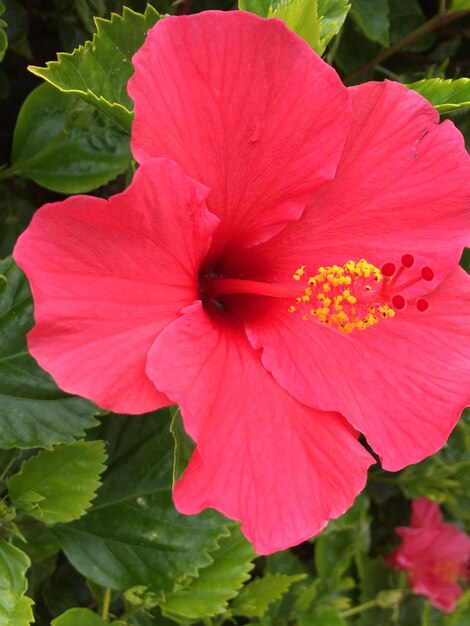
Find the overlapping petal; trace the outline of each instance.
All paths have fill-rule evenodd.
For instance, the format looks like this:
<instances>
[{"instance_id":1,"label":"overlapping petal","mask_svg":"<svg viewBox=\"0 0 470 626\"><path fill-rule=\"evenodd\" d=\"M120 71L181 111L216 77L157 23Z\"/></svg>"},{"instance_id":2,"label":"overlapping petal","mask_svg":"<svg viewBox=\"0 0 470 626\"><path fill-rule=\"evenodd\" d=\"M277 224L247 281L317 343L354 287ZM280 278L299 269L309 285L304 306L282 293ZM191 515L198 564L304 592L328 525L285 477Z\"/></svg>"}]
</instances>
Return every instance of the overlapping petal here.
<instances>
[{"instance_id":1,"label":"overlapping petal","mask_svg":"<svg viewBox=\"0 0 470 626\"><path fill-rule=\"evenodd\" d=\"M132 135L132 153L140 163L153 156L163 156L176 160L188 174L211 188L208 206L213 213L223 218L217 234L219 248L228 241L240 248L267 238L291 220L298 218L312 192L324 182L333 178L350 122L349 94L334 70L321 60L302 39L296 36L278 19L265 20L241 11L227 13L209 11L198 15L164 18L151 30L144 45L133 59L136 70L129 83L129 92L135 103L135 118Z\"/></svg>"},{"instance_id":2,"label":"overlapping petal","mask_svg":"<svg viewBox=\"0 0 470 626\"><path fill-rule=\"evenodd\" d=\"M62 202L46 205L36 213L30 226L20 238L14 252L15 259L25 272L31 284L35 307L35 326L28 336L29 349L42 367L51 374L62 389L90 398L102 407L121 412L140 413L168 404L166 396L157 390L145 373L147 353L159 332L179 315L179 311L197 298L199 266L210 245L211 235L219 220L204 207L208 189L187 177L177 165L163 159L155 159L140 167L131 186L108 201L86 196L71 197Z\"/></svg>"},{"instance_id":3,"label":"overlapping petal","mask_svg":"<svg viewBox=\"0 0 470 626\"><path fill-rule=\"evenodd\" d=\"M242 520L242 528L259 553L269 553L300 542L320 531L330 518L337 517L349 507L365 483L367 470L373 459L357 441L357 436L339 414L316 411L300 404L279 387L262 365L258 353L251 348L239 327L215 320L206 314L200 303L196 303L159 335L149 355L147 372L158 388L180 405L186 429L197 441L197 448L183 477L174 490L174 501L183 513L196 513L207 507L214 507L230 517Z\"/></svg>"},{"instance_id":4,"label":"overlapping petal","mask_svg":"<svg viewBox=\"0 0 470 626\"><path fill-rule=\"evenodd\" d=\"M457 268L428 298L430 308L422 314L412 305L391 320L383 320L373 327L347 335L311 320L305 321L299 316L288 314L286 304L265 304L264 314L255 316L248 323L248 335L255 348L263 348L262 362L281 385L301 402L321 409L340 411L356 429L365 434L370 445L380 456L385 469L394 471L430 455L444 445L462 410L470 401L468 383L470 372L468 314L470 303L470 279L463 270Z\"/></svg>"},{"instance_id":5,"label":"overlapping petal","mask_svg":"<svg viewBox=\"0 0 470 626\"><path fill-rule=\"evenodd\" d=\"M439 124L439 117L435 109L421 96L397 83L386 81L382 83L367 83L350 89L353 108L353 120L334 181L325 185L313 196L300 220L290 225L267 243L255 248L241 259L233 258L233 264L241 274L249 268L256 268L261 278L289 279L296 268L304 265L314 274L319 266L343 264L350 259L357 261L362 258L378 266L387 261L399 264L402 254L411 253L416 257L416 265L431 265L438 282L457 264L464 246L468 244L470 227L470 163L461 134L449 120Z\"/></svg>"}]
</instances>

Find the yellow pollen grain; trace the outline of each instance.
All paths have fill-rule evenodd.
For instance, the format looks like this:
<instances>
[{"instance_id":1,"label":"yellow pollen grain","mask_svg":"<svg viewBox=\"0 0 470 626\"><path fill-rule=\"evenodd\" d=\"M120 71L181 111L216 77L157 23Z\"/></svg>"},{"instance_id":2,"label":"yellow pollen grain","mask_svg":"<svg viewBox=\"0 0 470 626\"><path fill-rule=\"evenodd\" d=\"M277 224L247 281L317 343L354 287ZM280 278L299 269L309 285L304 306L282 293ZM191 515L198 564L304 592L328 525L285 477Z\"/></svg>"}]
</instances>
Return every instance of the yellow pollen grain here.
<instances>
[{"instance_id":1,"label":"yellow pollen grain","mask_svg":"<svg viewBox=\"0 0 470 626\"><path fill-rule=\"evenodd\" d=\"M362 258L357 263L351 260L346 262L343 266L336 265L319 267L316 275L310 277L306 276L307 284L302 295L296 298L296 304L311 303L307 314L302 315L302 320L307 320L313 317L326 326L331 326L348 335L355 330L364 330L378 323L380 319L387 319L395 316L395 312L389 305L370 301L372 288L370 282L379 282L383 279L379 269ZM305 274L306 267L302 266L295 271L293 277L294 281L300 281ZM292 305L288 311L294 313L298 308Z\"/></svg>"}]
</instances>

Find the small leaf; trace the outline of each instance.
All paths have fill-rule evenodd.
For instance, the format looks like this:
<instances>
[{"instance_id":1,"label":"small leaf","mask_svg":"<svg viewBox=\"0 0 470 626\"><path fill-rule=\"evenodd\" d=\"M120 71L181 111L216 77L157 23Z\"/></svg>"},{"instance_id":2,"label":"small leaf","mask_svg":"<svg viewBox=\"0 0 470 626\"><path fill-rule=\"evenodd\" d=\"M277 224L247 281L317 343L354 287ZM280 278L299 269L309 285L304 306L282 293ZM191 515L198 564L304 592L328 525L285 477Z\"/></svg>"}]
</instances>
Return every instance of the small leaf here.
<instances>
[{"instance_id":1,"label":"small leaf","mask_svg":"<svg viewBox=\"0 0 470 626\"><path fill-rule=\"evenodd\" d=\"M268 12L268 17L275 17L284 21L288 27L307 42L318 54L322 54L325 47L321 40L321 29L320 20L317 11L317 1L307 0L282 0L271 6Z\"/></svg>"},{"instance_id":2,"label":"small leaf","mask_svg":"<svg viewBox=\"0 0 470 626\"><path fill-rule=\"evenodd\" d=\"M240 10L247 11L255 14L261 17L267 17L269 11L271 7L271 0L239 0L238 6Z\"/></svg>"},{"instance_id":3,"label":"small leaf","mask_svg":"<svg viewBox=\"0 0 470 626\"><path fill-rule=\"evenodd\" d=\"M0 274L7 278L7 287L0 295L0 419L2 426L0 430L0 448L8 449L13 448L48 447L55 443L69 442L84 434L84 429L92 427L97 423L93 416L97 409L95 405L83 399L68 395L59 390L50 376L43 371L29 355L26 348L25 336L33 324L32 301L27 281L24 275L10 257L0 262Z\"/></svg>"},{"instance_id":4,"label":"small leaf","mask_svg":"<svg viewBox=\"0 0 470 626\"><path fill-rule=\"evenodd\" d=\"M340 30L350 8L349 0L239 0L239 9L251 12L262 17L275 17L283 20L289 28L304 39L320 56L330 41Z\"/></svg>"},{"instance_id":5,"label":"small leaf","mask_svg":"<svg viewBox=\"0 0 470 626\"><path fill-rule=\"evenodd\" d=\"M11 172L34 181L44 187L57 192L70 194L87 192L107 183L126 170L131 160L128 136L118 129L107 116L103 115L93 107L74 95L61 92L47 83L36 88L26 99L20 111L14 133Z\"/></svg>"},{"instance_id":6,"label":"small leaf","mask_svg":"<svg viewBox=\"0 0 470 626\"><path fill-rule=\"evenodd\" d=\"M100 484L99 478L104 468L105 455L103 441L80 441L43 451L25 461L21 467L20 472L10 477L8 484L10 498L14 506L31 516L49 524L71 521L80 518L89 507Z\"/></svg>"},{"instance_id":7,"label":"small leaf","mask_svg":"<svg viewBox=\"0 0 470 626\"><path fill-rule=\"evenodd\" d=\"M248 617L262 617L270 604L278 600L288 591L292 584L306 578L306 574L287 575L279 574L267 574L262 578L258 579L246 585L235 599L231 605L230 610L233 615Z\"/></svg>"},{"instance_id":8,"label":"small leaf","mask_svg":"<svg viewBox=\"0 0 470 626\"><path fill-rule=\"evenodd\" d=\"M157 22L160 16L154 8L148 5L143 15L124 7L122 16L112 14L110 20L95 18L97 31L92 40L70 53L59 53L57 61L47 63L45 68L31 66L29 71L46 80L63 92L74 93L109 116L121 128L130 133L132 121L132 102L126 92L127 83L133 72L131 57L143 44L148 29Z\"/></svg>"},{"instance_id":9,"label":"small leaf","mask_svg":"<svg viewBox=\"0 0 470 626\"><path fill-rule=\"evenodd\" d=\"M8 40L7 35L5 29L7 25L4 20L0 19L0 63L3 59L8 45ZM3 1L4 0L0 0L0 17L5 11L5 5Z\"/></svg>"},{"instance_id":10,"label":"small leaf","mask_svg":"<svg viewBox=\"0 0 470 626\"><path fill-rule=\"evenodd\" d=\"M105 417L97 434L107 441L110 459L96 500L86 516L70 524L54 526L53 532L74 567L87 578L99 585L124 591L138 585L147 586L150 592L160 594L174 591L176 586L186 584L199 570L212 562L210 554L218 545L221 537L227 535L233 523L214 511L208 510L197 516L180 515L174 507L171 495L173 460L173 444L169 428L169 410L161 410L142 416L112 415Z\"/></svg>"},{"instance_id":11,"label":"small leaf","mask_svg":"<svg viewBox=\"0 0 470 626\"><path fill-rule=\"evenodd\" d=\"M33 616L31 608L33 601L28 597L24 595L27 588L26 572L30 565L30 561L26 554L19 549L0 538L0 626L28 626L33 620Z\"/></svg>"},{"instance_id":12,"label":"small leaf","mask_svg":"<svg viewBox=\"0 0 470 626\"><path fill-rule=\"evenodd\" d=\"M181 414L177 406L176 408L170 410L172 417L170 428L174 441L174 453L173 476L173 486L182 476L188 464L195 447L193 440L185 433Z\"/></svg>"},{"instance_id":13,"label":"small leaf","mask_svg":"<svg viewBox=\"0 0 470 626\"><path fill-rule=\"evenodd\" d=\"M452 10L470 10L470 0L453 0L452 3Z\"/></svg>"},{"instance_id":14,"label":"small leaf","mask_svg":"<svg viewBox=\"0 0 470 626\"><path fill-rule=\"evenodd\" d=\"M342 27L351 7L349 0L318 0L318 6L317 11L319 16L321 29L321 43L323 48L322 53L332 38L338 34Z\"/></svg>"},{"instance_id":15,"label":"small leaf","mask_svg":"<svg viewBox=\"0 0 470 626\"><path fill-rule=\"evenodd\" d=\"M51 626L109 626L109 622L104 620L96 613L86 608L73 608L66 611L66 612L52 620Z\"/></svg>"},{"instance_id":16,"label":"small leaf","mask_svg":"<svg viewBox=\"0 0 470 626\"><path fill-rule=\"evenodd\" d=\"M199 619L221 613L227 608L227 601L234 597L241 586L249 577L249 573L253 567L252 562L256 556L251 545L243 536L238 526L233 526L230 536L222 538L218 549L210 553L213 562L199 571L197 577L192 579L189 585L180 591L167 595L162 606L163 613L176 619Z\"/></svg>"},{"instance_id":17,"label":"small leaf","mask_svg":"<svg viewBox=\"0 0 470 626\"><path fill-rule=\"evenodd\" d=\"M389 46L389 30L390 26L389 17L389 4L388 0L375 0L371 3L370 0L352 0L351 16L356 23L363 32L370 40L375 41L386 47Z\"/></svg>"},{"instance_id":18,"label":"small leaf","mask_svg":"<svg viewBox=\"0 0 470 626\"><path fill-rule=\"evenodd\" d=\"M436 78L426 79L405 85L418 92L424 97L441 113L448 113L470 107L470 78L460 78L455 80Z\"/></svg>"}]
</instances>

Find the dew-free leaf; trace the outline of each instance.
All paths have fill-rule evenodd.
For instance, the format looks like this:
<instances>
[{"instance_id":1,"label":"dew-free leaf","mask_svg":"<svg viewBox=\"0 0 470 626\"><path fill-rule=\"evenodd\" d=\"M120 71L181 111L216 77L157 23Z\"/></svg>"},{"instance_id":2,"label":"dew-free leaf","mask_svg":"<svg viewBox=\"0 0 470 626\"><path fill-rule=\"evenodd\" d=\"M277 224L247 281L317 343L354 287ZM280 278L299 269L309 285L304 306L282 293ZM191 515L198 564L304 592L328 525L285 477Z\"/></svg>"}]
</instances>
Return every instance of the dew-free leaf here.
<instances>
[{"instance_id":1,"label":"dew-free leaf","mask_svg":"<svg viewBox=\"0 0 470 626\"><path fill-rule=\"evenodd\" d=\"M232 603L230 609L233 615L248 617L262 617L267 610L270 604L280 599L289 589L293 584L306 578L306 574L287 575L281 574L267 574L263 577L253 581L246 585Z\"/></svg>"},{"instance_id":2,"label":"dew-free leaf","mask_svg":"<svg viewBox=\"0 0 470 626\"><path fill-rule=\"evenodd\" d=\"M95 20L97 31L92 40L70 53L58 53L58 60L47 63L45 68L31 66L29 71L49 82L62 91L76 94L109 116L121 128L130 133L132 121L132 102L126 92L127 83L133 72L131 58L144 42L148 29L156 23L161 16L149 4L144 14L137 13L124 6L122 15L112 14L109 20L99 18Z\"/></svg>"},{"instance_id":3,"label":"dew-free leaf","mask_svg":"<svg viewBox=\"0 0 470 626\"><path fill-rule=\"evenodd\" d=\"M0 262L0 274L6 278L6 287L0 295L0 448L7 449L11 448L48 447L55 443L70 442L84 434L84 430L97 424L94 415L97 410L96 406L86 400L66 394L59 390L50 376L39 367L27 351L25 336L33 324L33 307L29 287L25 276L10 257Z\"/></svg>"},{"instance_id":4,"label":"dew-free leaf","mask_svg":"<svg viewBox=\"0 0 470 626\"><path fill-rule=\"evenodd\" d=\"M250 543L244 537L238 527L234 525L229 536L221 538L219 547L209 555L214 562L198 571L198 577L192 579L189 584L181 590L166 596L165 601L161 604L163 613L178 620L203 618L221 613L227 608L227 601L234 597L241 586L249 577L249 573L253 567L252 561L256 556Z\"/></svg>"},{"instance_id":5,"label":"dew-free leaf","mask_svg":"<svg viewBox=\"0 0 470 626\"><path fill-rule=\"evenodd\" d=\"M0 538L0 626L28 626L33 620L33 616L31 608L33 601L28 597L24 595L27 588L26 572L30 565L30 561L26 554L13 545Z\"/></svg>"},{"instance_id":6,"label":"dew-free leaf","mask_svg":"<svg viewBox=\"0 0 470 626\"><path fill-rule=\"evenodd\" d=\"M54 191L67 194L87 192L107 183L126 170L131 160L128 136L122 131L106 116L77 96L70 93L63 93L49 84L43 84L32 91L25 101L20 111L14 132L11 171L21 177L30 179L42 186Z\"/></svg>"},{"instance_id":7,"label":"dew-free leaf","mask_svg":"<svg viewBox=\"0 0 470 626\"><path fill-rule=\"evenodd\" d=\"M109 415L103 419L102 425L95 433L108 442L109 458L108 469L103 476L103 484L92 507L83 518L70 524L54 526L54 532L67 556L76 569L96 584L124 591L138 585L147 585L149 592L160 594L174 590L177 584L185 585L200 569L212 563L210 552L216 549L222 536L227 536L232 523L211 509L197 516L185 516L178 513L173 504L171 494L172 483L173 445L169 430L170 416L167 409L142 416Z\"/></svg>"},{"instance_id":8,"label":"dew-free leaf","mask_svg":"<svg viewBox=\"0 0 470 626\"><path fill-rule=\"evenodd\" d=\"M109 622L104 620L96 613L86 608L73 608L66 611L66 612L52 620L51 626L109 626Z\"/></svg>"},{"instance_id":9,"label":"dew-free leaf","mask_svg":"<svg viewBox=\"0 0 470 626\"><path fill-rule=\"evenodd\" d=\"M389 45L389 30L390 26L389 19L389 0L374 0L374 3L369 0L352 0L351 12L351 16L362 31L370 40L376 41L385 47Z\"/></svg>"},{"instance_id":10,"label":"dew-free leaf","mask_svg":"<svg viewBox=\"0 0 470 626\"><path fill-rule=\"evenodd\" d=\"M239 0L239 8L256 14L262 17L275 17L283 20L287 26L306 41L321 56L330 41L340 30L350 8L349 0Z\"/></svg>"},{"instance_id":11,"label":"dew-free leaf","mask_svg":"<svg viewBox=\"0 0 470 626\"><path fill-rule=\"evenodd\" d=\"M455 80L436 78L426 79L407 84L407 87L416 91L426 98L440 113L448 113L457 111L465 108L470 107L470 78L459 78Z\"/></svg>"},{"instance_id":12,"label":"dew-free leaf","mask_svg":"<svg viewBox=\"0 0 470 626\"><path fill-rule=\"evenodd\" d=\"M81 517L90 506L100 484L100 476L105 468L106 456L103 441L81 441L59 446L51 450L43 450L23 463L19 472L10 477L8 484L9 493L12 504L17 508L30 516L49 524L69 522Z\"/></svg>"}]
</instances>

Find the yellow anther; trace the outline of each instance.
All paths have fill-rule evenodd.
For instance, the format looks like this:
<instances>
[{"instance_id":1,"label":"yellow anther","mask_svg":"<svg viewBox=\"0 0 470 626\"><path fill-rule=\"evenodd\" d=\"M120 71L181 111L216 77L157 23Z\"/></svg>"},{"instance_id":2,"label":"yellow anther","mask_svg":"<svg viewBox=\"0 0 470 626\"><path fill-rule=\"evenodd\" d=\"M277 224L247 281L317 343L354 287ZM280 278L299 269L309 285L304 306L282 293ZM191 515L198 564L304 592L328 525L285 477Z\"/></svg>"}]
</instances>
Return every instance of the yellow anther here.
<instances>
[{"instance_id":1,"label":"yellow anther","mask_svg":"<svg viewBox=\"0 0 470 626\"><path fill-rule=\"evenodd\" d=\"M343 333L348 334L355 330L363 330L378 323L379 319L386 319L394 316L395 312L390 306L380 301L380 292L373 289L372 283L382 281L382 275L379 269L362 258L358 262L348 261L342 266L334 265L326 267L320 266L315 276L305 276L307 284L302 295L296 298L297 305L311 303L308 312L303 315L302 319L307 320L311 317L318 319L322 324L335 327ZM300 281L305 273L305 266L300 266L293 275L294 280ZM290 306L289 313L297 310L297 306Z\"/></svg>"}]
</instances>

